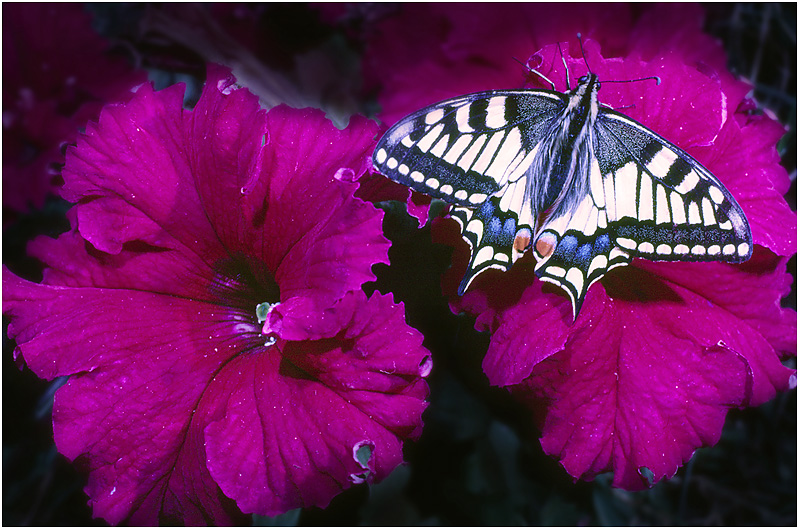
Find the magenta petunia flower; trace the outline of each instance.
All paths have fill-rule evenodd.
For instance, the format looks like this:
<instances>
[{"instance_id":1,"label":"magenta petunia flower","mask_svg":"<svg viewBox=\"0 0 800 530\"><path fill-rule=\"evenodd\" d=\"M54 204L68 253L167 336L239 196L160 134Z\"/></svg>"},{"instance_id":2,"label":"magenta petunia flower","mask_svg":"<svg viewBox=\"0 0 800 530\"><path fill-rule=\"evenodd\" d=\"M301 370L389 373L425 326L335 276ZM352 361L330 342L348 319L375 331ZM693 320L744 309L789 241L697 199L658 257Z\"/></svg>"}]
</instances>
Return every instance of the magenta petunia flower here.
<instances>
[{"instance_id":1,"label":"magenta petunia flower","mask_svg":"<svg viewBox=\"0 0 800 530\"><path fill-rule=\"evenodd\" d=\"M716 444L728 409L759 405L797 384L795 372L783 366L780 360L796 353L796 313L779 305L792 284L785 265L795 250L796 217L783 198L790 182L774 148L784 129L766 115L754 114L741 88L685 64L669 53L646 62L636 57L606 59L593 41L585 42L587 62L600 79L635 79L658 74L663 82L656 88L646 82L603 85L599 99L614 107L632 105L625 112L688 151L717 176L735 196L748 217L757 249L745 264L653 262L636 258L631 266L614 269L590 289L579 317L573 324L570 299L558 289L534 279L531 261L521 260L509 273L486 272L462 298L453 297L453 311L465 310L477 315L476 327L493 333L483 367L492 384L507 387L530 406L542 431L541 444L575 478L590 479L601 472L614 471L614 486L637 490L673 475L698 447ZM465 270L468 252L454 221L435 224L434 237L457 246L454 265L445 278L445 290L452 295ZM549 46L534 55L541 62L539 70L563 88L565 74L557 46ZM572 79L587 72L579 50L577 55L565 55Z\"/></svg>"},{"instance_id":2,"label":"magenta petunia flower","mask_svg":"<svg viewBox=\"0 0 800 530\"><path fill-rule=\"evenodd\" d=\"M365 119L355 117L344 131L336 128L318 111L277 107L266 113L248 90L237 89L228 70L211 66L203 94L193 111L182 110L183 90L179 85L157 92L145 84L126 105L107 106L67 155L62 196L77 204L69 213L72 229L57 239L39 238L29 248L46 266L42 284L31 283L3 270L3 312L10 317L9 336L17 341L16 356L42 378L70 377L55 395L53 427L57 449L89 474L87 491L95 515L113 523L233 524L246 512L272 516L300 506L326 506L333 496L355 483L382 479L403 460L403 440L420 436L431 360L419 333L405 324L403 307L379 294L366 298L360 285L373 279L372 264L388 262L388 242L381 233L382 212L353 195L377 128Z\"/></svg>"},{"instance_id":3,"label":"magenta petunia flower","mask_svg":"<svg viewBox=\"0 0 800 530\"><path fill-rule=\"evenodd\" d=\"M746 213L756 246L753 258L742 266L639 261L612 271L590 289L579 318L573 323L569 298L556 287L539 282L533 274L533 258L527 255L506 273L491 270L478 277L464 297L454 295L466 268L469 251L454 220L435 220L433 238L454 247L453 266L442 281L454 312L466 311L476 316L476 328L493 333L483 367L492 384L506 387L529 405L542 432L541 445L576 478L590 479L600 472L613 471L613 485L636 490L673 475L698 447L716 444L728 409L758 405L796 384L796 375L779 361L796 353L796 313L779 307L792 282L785 265L796 248L796 217L783 198L790 182L774 148L784 129L744 99L750 88L727 72L721 47L701 31L702 9L693 5L589 6L531 4L502 6L404 6L398 16L386 18L368 41L366 67L378 87L383 119L389 126L404 115L439 100L479 90L551 86L513 61L513 57L545 74L562 91L566 89L562 53L553 43L560 41L572 84L588 71L575 33L583 34L588 65L601 81L661 77L659 87L650 82L603 84L599 101L623 111L693 155L726 184ZM427 25L420 32L411 20Z\"/></svg>"},{"instance_id":4,"label":"magenta petunia flower","mask_svg":"<svg viewBox=\"0 0 800 530\"><path fill-rule=\"evenodd\" d=\"M47 194L55 191L58 172L64 161L63 147L73 141L88 119L95 119L104 104L129 98L132 88L148 80L145 72L134 70L124 58L113 56L108 50L108 43L92 29L90 16L81 4L5 4L3 12L3 205L17 211L24 211L32 207L41 207Z\"/></svg>"}]
</instances>

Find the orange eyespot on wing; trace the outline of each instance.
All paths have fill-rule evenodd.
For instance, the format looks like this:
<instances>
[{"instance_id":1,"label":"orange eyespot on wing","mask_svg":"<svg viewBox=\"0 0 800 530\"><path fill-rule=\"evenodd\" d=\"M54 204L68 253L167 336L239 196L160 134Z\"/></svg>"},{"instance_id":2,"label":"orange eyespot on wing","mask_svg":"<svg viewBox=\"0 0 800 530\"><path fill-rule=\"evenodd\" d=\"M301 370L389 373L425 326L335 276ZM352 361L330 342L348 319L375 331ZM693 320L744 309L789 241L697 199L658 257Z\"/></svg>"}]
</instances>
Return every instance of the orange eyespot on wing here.
<instances>
[{"instance_id":1,"label":"orange eyespot on wing","mask_svg":"<svg viewBox=\"0 0 800 530\"><path fill-rule=\"evenodd\" d=\"M545 232L537 239L535 246L537 257L541 260L549 258L555 250L558 240L556 234Z\"/></svg>"},{"instance_id":2,"label":"orange eyespot on wing","mask_svg":"<svg viewBox=\"0 0 800 530\"><path fill-rule=\"evenodd\" d=\"M513 249L520 254L524 253L526 249L530 246L531 240L531 235L530 230L526 229L520 229L517 233L514 238Z\"/></svg>"}]
</instances>

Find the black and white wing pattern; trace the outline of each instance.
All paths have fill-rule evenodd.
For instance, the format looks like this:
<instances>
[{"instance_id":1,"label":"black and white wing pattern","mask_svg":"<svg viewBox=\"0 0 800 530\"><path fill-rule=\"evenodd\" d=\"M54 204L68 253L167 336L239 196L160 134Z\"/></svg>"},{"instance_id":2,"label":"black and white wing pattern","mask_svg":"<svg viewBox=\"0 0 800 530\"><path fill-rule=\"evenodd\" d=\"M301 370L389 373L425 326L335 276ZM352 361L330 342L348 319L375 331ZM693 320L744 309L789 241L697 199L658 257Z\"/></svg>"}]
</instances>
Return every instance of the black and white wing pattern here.
<instances>
[{"instance_id":1,"label":"black and white wing pattern","mask_svg":"<svg viewBox=\"0 0 800 530\"><path fill-rule=\"evenodd\" d=\"M584 187L569 208L561 208L561 215L548 216L539 228L533 249L538 260L536 272L540 279L561 286L571 298L576 317L588 288L612 268L628 264L633 256L658 261L723 261L734 263L746 261L752 255L752 238L746 217L735 199L716 177L685 152L629 117L609 109L599 108L597 119L589 135L591 139Z\"/></svg>"},{"instance_id":2,"label":"black and white wing pattern","mask_svg":"<svg viewBox=\"0 0 800 530\"><path fill-rule=\"evenodd\" d=\"M653 260L742 262L752 254L752 239L747 220L730 192L705 168L685 152L627 116L597 104L599 84L594 73L582 78L574 90L566 94L547 90L490 91L459 97L433 105L404 118L389 130L379 142L373 156L376 169L396 181L455 205L451 214L462 225L462 235L472 248L471 260L458 292L463 293L477 275L489 268L507 269L530 247L538 261L535 270L540 279L560 286L570 296L576 318L588 288L611 268L628 264L634 256Z\"/></svg>"},{"instance_id":3,"label":"black and white wing pattern","mask_svg":"<svg viewBox=\"0 0 800 530\"><path fill-rule=\"evenodd\" d=\"M595 151L604 188L595 190L605 195L618 245L640 257L655 260L744 262L752 255L752 239L747 220L741 208L730 193L718 179L688 154L635 121L617 112L606 110L600 113L596 128L598 139Z\"/></svg>"},{"instance_id":4,"label":"black and white wing pattern","mask_svg":"<svg viewBox=\"0 0 800 530\"><path fill-rule=\"evenodd\" d=\"M373 161L378 171L400 183L454 205L451 214L462 226L462 235L471 248L472 256L467 272L459 287L459 294L463 293L478 274L489 268L507 269L529 246L535 222L530 204L526 200L528 172L543 136L547 133L545 126L560 114L569 100L565 94L549 91L511 90L482 92L452 99L426 108L409 115L396 124L383 136L374 152Z\"/></svg>"}]
</instances>

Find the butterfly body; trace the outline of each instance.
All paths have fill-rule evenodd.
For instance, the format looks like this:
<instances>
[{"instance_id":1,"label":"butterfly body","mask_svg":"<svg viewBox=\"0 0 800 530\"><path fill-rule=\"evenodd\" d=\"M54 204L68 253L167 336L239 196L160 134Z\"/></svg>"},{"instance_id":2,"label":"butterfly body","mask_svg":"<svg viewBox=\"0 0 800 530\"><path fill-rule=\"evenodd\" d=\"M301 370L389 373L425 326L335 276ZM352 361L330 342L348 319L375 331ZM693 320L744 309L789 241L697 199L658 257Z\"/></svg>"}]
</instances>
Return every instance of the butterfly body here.
<instances>
[{"instance_id":1,"label":"butterfly body","mask_svg":"<svg viewBox=\"0 0 800 530\"><path fill-rule=\"evenodd\" d=\"M591 284L615 267L629 264L633 256L654 260L742 262L751 256L752 239L746 218L730 192L708 170L681 149L625 115L599 104L597 96L600 84L596 75L582 76L575 89L567 93L548 90L502 90L481 92L447 100L409 115L390 128L376 146L373 159L376 169L394 180L455 205L450 214L461 224L463 237L471 247L471 259L458 293L462 294L479 274L490 268L506 270L530 248L537 259L536 276L563 288L571 298L575 318Z\"/></svg>"}]
</instances>

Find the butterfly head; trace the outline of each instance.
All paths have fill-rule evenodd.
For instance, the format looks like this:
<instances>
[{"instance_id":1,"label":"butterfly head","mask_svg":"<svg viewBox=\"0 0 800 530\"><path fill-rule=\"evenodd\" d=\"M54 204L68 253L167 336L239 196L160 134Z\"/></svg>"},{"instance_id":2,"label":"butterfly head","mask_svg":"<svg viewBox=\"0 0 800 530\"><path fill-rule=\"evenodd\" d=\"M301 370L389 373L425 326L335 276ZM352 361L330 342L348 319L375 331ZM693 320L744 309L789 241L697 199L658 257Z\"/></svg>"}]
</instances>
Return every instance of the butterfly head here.
<instances>
[{"instance_id":1,"label":"butterfly head","mask_svg":"<svg viewBox=\"0 0 800 530\"><path fill-rule=\"evenodd\" d=\"M591 72L579 78L578 82L578 86L576 87L576 91L582 87L585 87L585 91L588 93L593 91L595 92L599 90L601 86L598 76Z\"/></svg>"},{"instance_id":2,"label":"butterfly head","mask_svg":"<svg viewBox=\"0 0 800 530\"><path fill-rule=\"evenodd\" d=\"M593 124L597 114L597 93L600 87L600 83L596 74L590 73L579 78L578 84L575 89L569 93L569 102L566 108L566 114L577 113L575 117L582 115L588 118L589 128ZM574 122L579 123L583 123L584 119L572 119L564 123Z\"/></svg>"}]
</instances>

